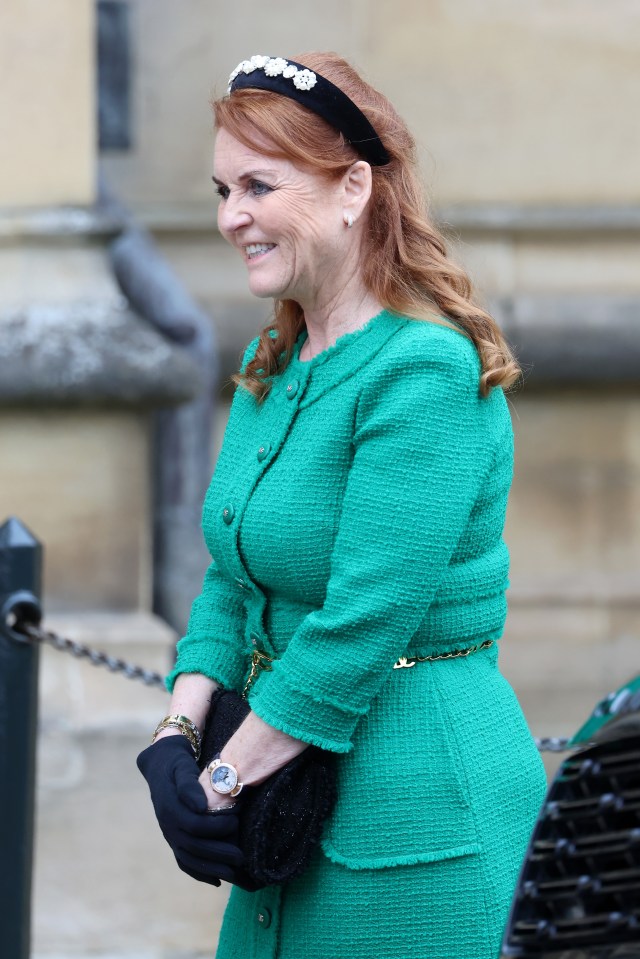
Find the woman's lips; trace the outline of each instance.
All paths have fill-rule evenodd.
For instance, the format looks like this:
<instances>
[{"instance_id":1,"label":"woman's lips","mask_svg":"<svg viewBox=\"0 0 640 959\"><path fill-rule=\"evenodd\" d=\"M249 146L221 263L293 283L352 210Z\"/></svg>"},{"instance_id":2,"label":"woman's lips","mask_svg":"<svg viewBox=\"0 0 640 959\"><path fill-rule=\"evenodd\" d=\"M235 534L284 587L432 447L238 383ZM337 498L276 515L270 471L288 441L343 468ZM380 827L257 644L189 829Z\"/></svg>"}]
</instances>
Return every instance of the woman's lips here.
<instances>
[{"instance_id":1,"label":"woman's lips","mask_svg":"<svg viewBox=\"0 0 640 959\"><path fill-rule=\"evenodd\" d=\"M265 255L275 248L275 244L267 243L257 243L253 244L248 244L244 246L245 254L249 261L257 259Z\"/></svg>"}]
</instances>

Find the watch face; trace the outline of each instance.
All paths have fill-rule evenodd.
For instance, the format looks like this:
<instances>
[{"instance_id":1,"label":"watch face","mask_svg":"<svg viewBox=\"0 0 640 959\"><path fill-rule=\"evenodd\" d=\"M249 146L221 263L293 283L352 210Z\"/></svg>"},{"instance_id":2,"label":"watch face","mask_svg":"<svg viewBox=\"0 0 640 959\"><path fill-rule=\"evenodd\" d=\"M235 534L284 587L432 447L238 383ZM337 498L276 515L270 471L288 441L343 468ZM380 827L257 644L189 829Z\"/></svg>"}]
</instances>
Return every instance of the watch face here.
<instances>
[{"instance_id":1,"label":"watch face","mask_svg":"<svg viewBox=\"0 0 640 959\"><path fill-rule=\"evenodd\" d=\"M238 782L238 778L234 768L224 763L219 763L211 772L211 783L213 788L219 793L228 794L234 790Z\"/></svg>"}]
</instances>

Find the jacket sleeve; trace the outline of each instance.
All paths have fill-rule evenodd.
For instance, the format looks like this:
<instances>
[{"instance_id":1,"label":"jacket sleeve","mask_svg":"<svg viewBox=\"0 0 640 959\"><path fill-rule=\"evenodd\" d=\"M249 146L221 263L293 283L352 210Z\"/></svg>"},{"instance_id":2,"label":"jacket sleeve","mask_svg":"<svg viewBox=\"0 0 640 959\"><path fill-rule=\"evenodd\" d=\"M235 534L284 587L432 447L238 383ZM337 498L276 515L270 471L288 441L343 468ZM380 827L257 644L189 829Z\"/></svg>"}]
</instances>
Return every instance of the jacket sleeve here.
<instances>
[{"instance_id":1,"label":"jacket sleeve","mask_svg":"<svg viewBox=\"0 0 640 959\"><path fill-rule=\"evenodd\" d=\"M246 666L245 660L241 653L246 615L244 604L236 589L218 571L216 564L212 561L206 572L201 593L193 603L185 636L177 643L177 659L174 668L166 679L167 689L172 692L175 681L180 673L200 672L229 689L241 687Z\"/></svg>"},{"instance_id":2,"label":"jacket sleeve","mask_svg":"<svg viewBox=\"0 0 640 959\"><path fill-rule=\"evenodd\" d=\"M487 398L479 397L479 364L473 347L465 340L438 358L400 356L370 377L361 394L356 417L353 460L348 477L324 605L304 618L282 656L251 694L251 707L265 722L304 741L336 752L348 752L355 728L425 617L468 520L495 447L495 401L504 402L500 389Z\"/></svg>"}]
</instances>

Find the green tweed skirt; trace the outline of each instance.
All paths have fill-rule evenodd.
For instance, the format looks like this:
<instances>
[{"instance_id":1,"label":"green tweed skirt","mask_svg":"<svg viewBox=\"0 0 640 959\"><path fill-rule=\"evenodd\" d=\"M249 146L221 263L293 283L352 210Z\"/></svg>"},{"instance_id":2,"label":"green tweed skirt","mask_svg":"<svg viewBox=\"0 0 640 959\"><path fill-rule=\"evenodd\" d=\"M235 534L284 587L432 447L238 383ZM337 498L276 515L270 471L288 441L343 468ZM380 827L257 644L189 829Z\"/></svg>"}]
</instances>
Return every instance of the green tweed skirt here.
<instances>
[{"instance_id":1,"label":"green tweed skirt","mask_svg":"<svg viewBox=\"0 0 640 959\"><path fill-rule=\"evenodd\" d=\"M225 915L215 959L469 959L497 959L509 908L526 847L547 786L543 766L515 695L497 667L497 646L464 659L422 664L394 671L357 729L352 752L340 757L339 802L309 869L295 882L251 893L233 888Z\"/></svg>"}]
</instances>

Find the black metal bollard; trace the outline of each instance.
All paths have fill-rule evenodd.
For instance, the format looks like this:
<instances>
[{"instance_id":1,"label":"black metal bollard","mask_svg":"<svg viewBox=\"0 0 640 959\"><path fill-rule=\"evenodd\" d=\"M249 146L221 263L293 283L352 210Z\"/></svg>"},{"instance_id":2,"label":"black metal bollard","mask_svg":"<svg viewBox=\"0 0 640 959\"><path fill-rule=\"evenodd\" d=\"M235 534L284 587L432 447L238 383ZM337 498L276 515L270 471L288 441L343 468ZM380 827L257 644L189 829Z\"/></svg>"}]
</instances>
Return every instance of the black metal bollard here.
<instances>
[{"instance_id":1,"label":"black metal bollard","mask_svg":"<svg viewBox=\"0 0 640 959\"><path fill-rule=\"evenodd\" d=\"M28 959L30 951L30 928L35 796L36 739L38 716L38 681L39 647L12 628L14 617L36 624L41 620L40 602L42 546L18 519L10 518L0 528L0 883L0 899L3 915L1 953L9 959Z\"/></svg>"}]
</instances>

